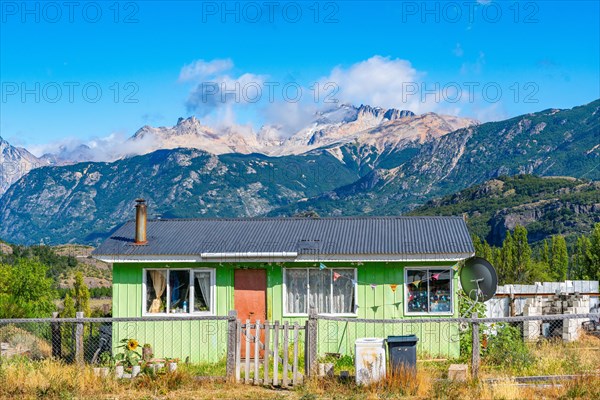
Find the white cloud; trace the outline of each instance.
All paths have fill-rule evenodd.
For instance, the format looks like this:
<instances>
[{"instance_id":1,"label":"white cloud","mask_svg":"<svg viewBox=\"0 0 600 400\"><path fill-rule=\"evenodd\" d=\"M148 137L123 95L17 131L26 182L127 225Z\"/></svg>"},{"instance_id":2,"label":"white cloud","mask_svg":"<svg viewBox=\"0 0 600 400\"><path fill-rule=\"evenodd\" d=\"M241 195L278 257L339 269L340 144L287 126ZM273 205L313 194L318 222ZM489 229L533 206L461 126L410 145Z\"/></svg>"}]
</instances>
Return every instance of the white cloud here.
<instances>
[{"instance_id":1,"label":"white cloud","mask_svg":"<svg viewBox=\"0 0 600 400\"><path fill-rule=\"evenodd\" d=\"M231 59L216 59L211 61L199 60L195 61L188 65L184 66L180 72L179 82L193 82L195 86L189 94L185 104L188 111L193 112L202 117L206 116L220 109L225 109L229 115L233 111L231 106L251 104L258 102L267 76L251 73L244 73L236 77L226 73L235 67Z\"/></svg>"},{"instance_id":2,"label":"white cloud","mask_svg":"<svg viewBox=\"0 0 600 400\"><path fill-rule=\"evenodd\" d=\"M231 59L215 59L210 61L206 61L201 59L193 62L183 67L180 72L179 79L180 82L184 82L213 76L232 69L233 67L233 63Z\"/></svg>"},{"instance_id":3,"label":"white cloud","mask_svg":"<svg viewBox=\"0 0 600 400\"><path fill-rule=\"evenodd\" d=\"M87 140L76 138L67 138L54 142L44 144L28 146L28 149L35 155L39 157L46 154L52 155L56 162L60 164L65 162L69 163L76 162L92 161L96 162L113 161L126 156L148 153L156 148L156 138L150 135L134 140L129 140L130 136L122 133L112 133L104 137L97 137Z\"/></svg>"},{"instance_id":4,"label":"white cloud","mask_svg":"<svg viewBox=\"0 0 600 400\"><path fill-rule=\"evenodd\" d=\"M277 79L248 71L236 77L226 73L221 69L204 67L208 65L217 65L220 60L196 62L189 65L202 65L197 69L222 72L195 74L195 84L186 101L187 110L211 121L211 125L236 124L236 116L242 107L259 117L268 125L276 125L285 133L290 134L294 133L314 120L315 112L343 103L356 105L365 104L386 108L406 109L416 113L435 112L451 112L458 115L465 103L464 87L456 83L437 80L418 70L407 60L377 55L349 66L336 66L325 76L318 79L319 96L315 96L314 82L291 82L299 87L302 93L302 98L291 101L282 95L282 89L291 80L278 80L274 100L268 99L266 83ZM481 52L474 66L468 66L479 70L485 61L485 55ZM255 90L262 90L262 94L256 101ZM462 51L462 46L458 42L455 52Z\"/></svg>"},{"instance_id":5,"label":"white cloud","mask_svg":"<svg viewBox=\"0 0 600 400\"><path fill-rule=\"evenodd\" d=\"M405 86L407 82L415 82L420 78L418 72L412 66L410 62L399 59L392 59L380 56L375 56L367 60L352 65L348 68L335 67L327 78L320 80L325 84L331 82L339 87L338 99L345 103L358 104L362 103L389 108L402 104L403 85Z\"/></svg>"},{"instance_id":6,"label":"white cloud","mask_svg":"<svg viewBox=\"0 0 600 400\"><path fill-rule=\"evenodd\" d=\"M270 104L264 108L262 114L269 125L273 125L278 127L280 132L283 136L290 136L314 121L316 112L322 108L322 104L313 103L308 101L300 102L275 102Z\"/></svg>"},{"instance_id":7,"label":"white cloud","mask_svg":"<svg viewBox=\"0 0 600 400\"><path fill-rule=\"evenodd\" d=\"M214 111L229 105L242 105L253 104L261 100L265 77L247 72L237 77L233 77L226 75L212 77L204 81L198 83L194 89L190 92L185 104L188 110L197 114L202 117L207 115Z\"/></svg>"},{"instance_id":8,"label":"white cloud","mask_svg":"<svg viewBox=\"0 0 600 400\"><path fill-rule=\"evenodd\" d=\"M502 104L499 102L487 106L475 105L472 110L474 117L481 122L500 121L508 118L508 115L504 109L503 110Z\"/></svg>"},{"instance_id":9,"label":"white cloud","mask_svg":"<svg viewBox=\"0 0 600 400\"><path fill-rule=\"evenodd\" d=\"M409 61L390 57L375 56L364 61L354 64L347 68L335 67L329 76L321 80L321 82L334 82L339 88L339 92L336 97L343 103L357 104L367 104L387 108L399 108L406 109L419 113L436 111L443 101L443 97L440 93L444 83L435 81L431 79L426 79L426 72L416 70Z\"/></svg>"}]
</instances>

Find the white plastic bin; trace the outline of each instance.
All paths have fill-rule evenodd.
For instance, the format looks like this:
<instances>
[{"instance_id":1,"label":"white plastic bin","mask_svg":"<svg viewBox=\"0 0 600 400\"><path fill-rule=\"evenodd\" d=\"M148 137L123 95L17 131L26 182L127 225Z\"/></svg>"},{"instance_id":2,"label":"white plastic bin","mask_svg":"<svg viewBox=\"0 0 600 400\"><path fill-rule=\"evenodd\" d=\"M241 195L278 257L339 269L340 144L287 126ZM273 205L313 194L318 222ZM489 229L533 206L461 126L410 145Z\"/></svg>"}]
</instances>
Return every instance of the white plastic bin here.
<instances>
[{"instance_id":1,"label":"white plastic bin","mask_svg":"<svg viewBox=\"0 0 600 400\"><path fill-rule=\"evenodd\" d=\"M385 340L382 338L358 338L355 343L355 357L356 379L357 384L367 385L378 381L386 377L386 357Z\"/></svg>"}]
</instances>

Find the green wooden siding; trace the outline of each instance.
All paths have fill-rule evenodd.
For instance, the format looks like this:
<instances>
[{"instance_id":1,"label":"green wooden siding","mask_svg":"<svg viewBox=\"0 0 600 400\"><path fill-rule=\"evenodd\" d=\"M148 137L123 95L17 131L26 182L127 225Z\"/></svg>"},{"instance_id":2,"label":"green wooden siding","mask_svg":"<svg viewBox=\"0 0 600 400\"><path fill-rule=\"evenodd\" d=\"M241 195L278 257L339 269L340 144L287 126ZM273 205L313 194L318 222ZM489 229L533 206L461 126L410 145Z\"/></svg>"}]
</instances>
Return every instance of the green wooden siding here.
<instances>
[{"instance_id":1,"label":"green wooden siding","mask_svg":"<svg viewBox=\"0 0 600 400\"><path fill-rule=\"evenodd\" d=\"M143 268L216 268L216 315L225 316L234 308L234 268L262 268L267 270L267 319L273 320L297 322L303 325L307 317L283 317L283 268L305 267L317 267L314 263L291 263L283 266L278 264L239 263L235 264L179 263L160 264L150 263L137 264L115 263L113 267L113 317L142 317L142 296ZM157 357L175 357L183 359L189 356L191 361L217 361L225 357L226 349L227 321L170 321L157 322L114 323L113 328L113 343L116 347L121 339L134 337L142 343L151 343ZM353 354L355 338L364 337L382 337L414 333L420 338L418 349L422 355L434 357L454 357L459 355L458 324L446 323L416 324L397 324L336 322L320 320L319 325L319 354L330 353ZM427 318L423 316L407 316L404 312L404 266L449 267L454 263L429 262L425 263L365 263L358 265L347 263L327 263L328 267L349 267L357 269L358 291L358 304L357 317L368 319L392 319ZM458 315L457 297L453 298L454 316ZM453 281L455 292L458 285L456 274ZM390 289L390 284L398 284L395 292ZM378 285L374 289L370 284Z\"/></svg>"}]
</instances>

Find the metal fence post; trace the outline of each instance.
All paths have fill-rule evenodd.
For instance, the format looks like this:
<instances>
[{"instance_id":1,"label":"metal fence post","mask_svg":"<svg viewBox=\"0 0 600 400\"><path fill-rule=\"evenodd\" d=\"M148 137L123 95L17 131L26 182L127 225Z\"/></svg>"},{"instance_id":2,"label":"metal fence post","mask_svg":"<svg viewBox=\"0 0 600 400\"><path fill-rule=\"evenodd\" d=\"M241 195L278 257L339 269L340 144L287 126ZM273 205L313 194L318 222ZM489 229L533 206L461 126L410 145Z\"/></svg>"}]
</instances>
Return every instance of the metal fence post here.
<instances>
[{"instance_id":1,"label":"metal fence post","mask_svg":"<svg viewBox=\"0 0 600 400\"><path fill-rule=\"evenodd\" d=\"M318 316L314 307L311 307L309 313L309 317L306 324L305 335L305 370L306 376L310 376L314 374L316 368L318 339L317 337L318 321Z\"/></svg>"},{"instance_id":2,"label":"metal fence post","mask_svg":"<svg viewBox=\"0 0 600 400\"><path fill-rule=\"evenodd\" d=\"M59 313L54 311L52 315L55 320L51 324L51 333L52 357L57 360L62 358L62 343L61 326L59 320Z\"/></svg>"},{"instance_id":3,"label":"metal fence post","mask_svg":"<svg viewBox=\"0 0 600 400\"><path fill-rule=\"evenodd\" d=\"M84 325L82 320L81 322L77 321L75 329L75 359L78 364L84 364ZM82 312L76 312L76 319L84 319L84 313Z\"/></svg>"},{"instance_id":4,"label":"metal fence post","mask_svg":"<svg viewBox=\"0 0 600 400\"><path fill-rule=\"evenodd\" d=\"M233 378L235 374L236 366L235 367L236 358L237 340L239 340L237 337L237 310L230 310L228 316L228 332L227 353L226 370L226 374L227 378Z\"/></svg>"},{"instance_id":5,"label":"metal fence post","mask_svg":"<svg viewBox=\"0 0 600 400\"><path fill-rule=\"evenodd\" d=\"M478 317L477 313L473 313L472 316L473 321L472 322L472 378L476 380L478 379L479 370L480 364L480 347L479 326L479 322L476 321Z\"/></svg>"}]
</instances>

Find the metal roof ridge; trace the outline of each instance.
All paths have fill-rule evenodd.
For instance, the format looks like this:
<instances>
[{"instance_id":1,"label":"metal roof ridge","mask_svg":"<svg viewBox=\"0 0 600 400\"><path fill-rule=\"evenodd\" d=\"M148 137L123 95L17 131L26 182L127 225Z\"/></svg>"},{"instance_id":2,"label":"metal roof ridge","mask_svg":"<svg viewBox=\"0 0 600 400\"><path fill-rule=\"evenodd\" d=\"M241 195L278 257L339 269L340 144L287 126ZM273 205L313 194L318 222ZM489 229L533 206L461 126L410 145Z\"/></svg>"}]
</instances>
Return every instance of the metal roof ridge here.
<instances>
[{"instance_id":1,"label":"metal roof ridge","mask_svg":"<svg viewBox=\"0 0 600 400\"><path fill-rule=\"evenodd\" d=\"M160 218L148 219L148 222L172 222L187 221L191 222L200 221L307 221L330 220L390 220L403 219L407 220L428 219L446 219L463 220L462 216L442 216L438 215L432 216L408 216L403 215L399 216L352 216L330 217L319 217L315 218L309 217L238 217L240 218L231 217L217 218L219 217L201 218ZM133 220L129 220L125 223L136 222Z\"/></svg>"}]
</instances>

